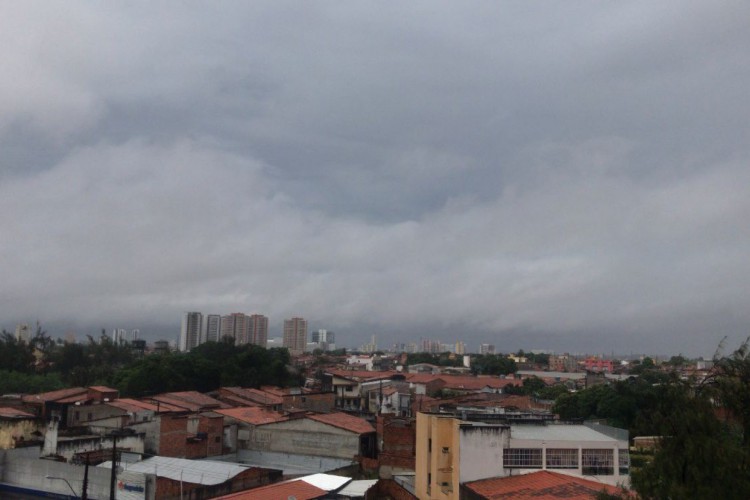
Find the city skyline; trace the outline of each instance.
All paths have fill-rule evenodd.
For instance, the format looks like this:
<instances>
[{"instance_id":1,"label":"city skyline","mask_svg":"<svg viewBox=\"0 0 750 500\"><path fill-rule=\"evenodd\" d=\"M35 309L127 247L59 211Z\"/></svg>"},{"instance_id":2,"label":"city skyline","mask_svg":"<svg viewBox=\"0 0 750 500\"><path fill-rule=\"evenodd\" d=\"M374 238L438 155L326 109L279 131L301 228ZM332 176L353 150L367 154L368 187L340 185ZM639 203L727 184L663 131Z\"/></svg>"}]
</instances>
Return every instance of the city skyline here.
<instances>
[{"instance_id":1,"label":"city skyline","mask_svg":"<svg viewBox=\"0 0 750 500\"><path fill-rule=\"evenodd\" d=\"M550 4L414 2L384 9L380 4L288 4L261 0L244 5L183 4L5 3L0 7L0 59L10 77L0 82L0 276L0 325L40 322L57 336L97 334L103 328L140 328L142 339L176 338L183 311L262 311L270 318L269 331L280 331L284 319L300 314L313 326L332 329L346 345L364 345L375 334L381 346L422 337L501 347L610 352L673 352L711 356L725 336L735 346L750 333L750 237L745 229L750 215L750 104L744 95L750 86L750 4L741 2L651 2Z\"/></svg>"}]
</instances>

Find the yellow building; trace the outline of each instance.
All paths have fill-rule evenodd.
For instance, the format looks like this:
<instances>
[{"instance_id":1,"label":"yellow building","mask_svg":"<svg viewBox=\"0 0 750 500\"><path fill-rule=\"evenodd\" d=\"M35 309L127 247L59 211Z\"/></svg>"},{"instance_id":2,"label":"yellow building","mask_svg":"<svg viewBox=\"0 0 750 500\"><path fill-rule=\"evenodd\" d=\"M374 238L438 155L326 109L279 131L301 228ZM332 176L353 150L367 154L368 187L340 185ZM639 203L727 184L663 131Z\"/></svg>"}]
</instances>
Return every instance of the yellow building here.
<instances>
[{"instance_id":1,"label":"yellow building","mask_svg":"<svg viewBox=\"0 0 750 500\"><path fill-rule=\"evenodd\" d=\"M543 470L552 470L559 473L588 478L612 485L629 485L628 432L604 426L590 426L578 424L558 424L540 421L533 423L495 423L501 415L475 414L463 414L458 418L452 414L438 414L418 413L416 423L415 493L418 498L440 500L459 499L460 485L466 482L489 478L523 474Z\"/></svg>"}]
</instances>

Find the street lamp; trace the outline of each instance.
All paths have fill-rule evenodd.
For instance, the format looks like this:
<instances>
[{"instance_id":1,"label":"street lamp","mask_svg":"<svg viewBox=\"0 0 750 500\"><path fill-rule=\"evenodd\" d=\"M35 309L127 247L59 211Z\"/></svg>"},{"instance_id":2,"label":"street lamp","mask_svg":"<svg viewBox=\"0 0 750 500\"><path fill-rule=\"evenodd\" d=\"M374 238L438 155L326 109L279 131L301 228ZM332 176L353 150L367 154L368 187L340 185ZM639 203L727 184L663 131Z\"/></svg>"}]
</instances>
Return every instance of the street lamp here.
<instances>
[{"instance_id":1,"label":"street lamp","mask_svg":"<svg viewBox=\"0 0 750 500\"><path fill-rule=\"evenodd\" d=\"M74 498L80 498L67 479L60 477L59 477L47 475L45 477L46 479L55 480L60 480L65 482L70 489L73 494Z\"/></svg>"}]
</instances>

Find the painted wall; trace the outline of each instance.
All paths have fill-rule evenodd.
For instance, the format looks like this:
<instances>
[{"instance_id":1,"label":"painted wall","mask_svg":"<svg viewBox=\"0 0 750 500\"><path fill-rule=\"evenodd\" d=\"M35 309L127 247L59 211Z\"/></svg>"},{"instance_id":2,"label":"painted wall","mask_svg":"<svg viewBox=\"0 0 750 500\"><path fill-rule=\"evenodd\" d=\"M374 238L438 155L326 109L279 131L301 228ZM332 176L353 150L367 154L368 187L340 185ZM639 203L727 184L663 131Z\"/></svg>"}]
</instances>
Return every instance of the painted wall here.
<instances>
[{"instance_id":1,"label":"painted wall","mask_svg":"<svg viewBox=\"0 0 750 500\"><path fill-rule=\"evenodd\" d=\"M30 441L39 440L40 434L43 434L45 426L43 422L33 419L27 419L23 420L0 420L0 449L9 449L14 448L19 444L25 441Z\"/></svg>"},{"instance_id":2,"label":"painted wall","mask_svg":"<svg viewBox=\"0 0 750 500\"><path fill-rule=\"evenodd\" d=\"M246 443L246 449L255 450L351 459L359 453L360 436L358 434L334 427L309 419L304 418L249 428L249 439Z\"/></svg>"},{"instance_id":3,"label":"painted wall","mask_svg":"<svg viewBox=\"0 0 750 500\"><path fill-rule=\"evenodd\" d=\"M460 468L458 481L462 483L480 479L507 475L503 468L503 449L509 447L510 437L510 431L508 427L494 426L490 427L468 426L459 426Z\"/></svg>"}]
</instances>

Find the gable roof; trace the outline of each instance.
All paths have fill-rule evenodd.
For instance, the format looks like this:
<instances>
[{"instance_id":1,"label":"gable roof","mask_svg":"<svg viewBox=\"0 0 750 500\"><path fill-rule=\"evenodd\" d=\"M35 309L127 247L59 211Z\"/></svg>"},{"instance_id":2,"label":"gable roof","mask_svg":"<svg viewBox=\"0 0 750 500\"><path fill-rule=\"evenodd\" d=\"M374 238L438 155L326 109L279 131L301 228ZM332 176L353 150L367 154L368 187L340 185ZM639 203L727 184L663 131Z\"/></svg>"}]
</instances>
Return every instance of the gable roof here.
<instances>
[{"instance_id":1,"label":"gable roof","mask_svg":"<svg viewBox=\"0 0 750 500\"><path fill-rule=\"evenodd\" d=\"M265 391L251 388L233 387L222 387L220 391L229 393L230 397L235 401L239 398L241 400L245 400L252 403L264 405L281 405L283 401L282 397Z\"/></svg>"},{"instance_id":2,"label":"gable roof","mask_svg":"<svg viewBox=\"0 0 750 500\"><path fill-rule=\"evenodd\" d=\"M538 500L571 499L576 500L592 500L602 491L609 493L623 493L623 489L579 477L548 471L540 471L531 473L514 476L487 479L465 483L464 487L468 489L483 499L498 499L513 498L522 499L531 498Z\"/></svg>"},{"instance_id":3,"label":"gable roof","mask_svg":"<svg viewBox=\"0 0 750 500\"><path fill-rule=\"evenodd\" d=\"M307 415L307 418L336 427L361 434L375 432L375 430L371 424L364 419L341 412L335 412L335 413Z\"/></svg>"},{"instance_id":4,"label":"gable roof","mask_svg":"<svg viewBox=\"0 0 750 500\"><path fill-rule=\"evenodd\" d=\"M85 397L88 391L85 387L75 387L74 388L70 388L53 391L42 393L23 396L21 400L25 403L43 403L50 402L81 395Z\"/></svg>"},{"instance_id":5,"label":"gable roof","mask_svg":"<svg viewBox=\"0 0 750 500\"><path fill-rule=\"evenodd\" d=\"M295 479L218 497L215 500L276 500L288 498L294 498L298 500L311 500L321 498L329 498L328 494L351 482L351 478L327 474L318 473Z\"/></svg>"},{"instance_id":6,"label":"gable roof","mask_svg":"<svg viewBox=\"0 0 750 500\"><path fill-rule=\"evenodd\" d=\"M0 418L13 419L32 419L37 417L32 414L15 408L9 407L0 407Z\"/></svg>"},{"instance_id":7,"label":"gable roof","mask_svg":"<svg viewBox=\"0 0 750 500\"><path fill-rule=\"evenodd\" d=\"M191 411L198 411L206 409L225 408L229 408L229 405L213 398L209 396L196 391L184 391L180 392L173 392L160 394L149 399L158 401L181 407Z\"/></svg>"},{"instance_id":8,"label":"gable roof","mask_svg":"<svg viewBox=\"0 0 750 500\"><path fill-rule=\"evenodd\" d=\"M214 410L216 413L233 418L239 421L255 425L261 425L289 420L289 417L281 413L260 407L241 407L237 408L221 409Z\"/></svg>"}]
</instances>

